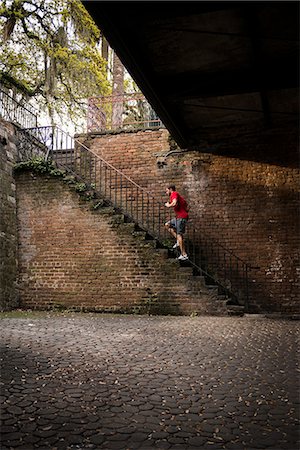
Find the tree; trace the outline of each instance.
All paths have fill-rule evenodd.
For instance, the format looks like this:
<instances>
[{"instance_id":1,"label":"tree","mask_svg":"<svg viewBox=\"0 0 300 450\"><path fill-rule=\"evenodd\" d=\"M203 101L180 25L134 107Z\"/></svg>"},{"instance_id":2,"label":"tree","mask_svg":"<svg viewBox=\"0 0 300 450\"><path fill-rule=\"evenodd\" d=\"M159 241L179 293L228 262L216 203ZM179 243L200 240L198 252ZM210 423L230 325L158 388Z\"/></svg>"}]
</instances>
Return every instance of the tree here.
<instances>
[{"instance_id":1,"label":"tree","mask_svg":"<svg viewBox=\"0 0 300 450\"><path fill-rule=\"evenodd\" d=\"M122 127L123 119L123 111L124 105L123 107L124 97L124 67L117 55L114 51L113 62L113 89L112 96L113 94L112 103L112 128L114 129Z\"/></svg>"},{"instance_id":2,"label":"tree","mask_svg":"<svg viewBox=\"0 0 300 450\"><path fill-rule=\"evenodd\" d=\"M0 83L10 89L17 90L21 95L23 100L36 99L40 108L44 108L49 114L53 122L57 116L63 117L67 113L74 123L85 114L86 100L89 96L110 94L111 90L106 74L106 63L100 54L98 44L100 33L93 21L79 0L3 0L0 9L0 27L2 38L0 49Z\"/></svg>"}]
</instances>

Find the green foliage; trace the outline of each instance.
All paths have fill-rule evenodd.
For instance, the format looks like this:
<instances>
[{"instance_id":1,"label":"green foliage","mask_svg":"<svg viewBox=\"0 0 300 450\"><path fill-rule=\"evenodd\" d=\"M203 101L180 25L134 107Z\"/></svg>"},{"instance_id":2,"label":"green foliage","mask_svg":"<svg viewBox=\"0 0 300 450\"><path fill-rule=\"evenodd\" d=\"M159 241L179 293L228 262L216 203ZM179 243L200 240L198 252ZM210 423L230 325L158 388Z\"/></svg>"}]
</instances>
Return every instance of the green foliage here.
<instances>
[{"instance_id":1,"label":"green foliage","mask_svg":"<svg viewBox=\"0 0 300 450\"><path fill-rule=\"evenodd\" d=\"M57 303L52 303L50 307L50 310L54 312L62 312L67 310L67 306L66 306L63 304L59 302L55 302Z\"/></svg>"},{"instance_id":2,"label":"green foliage","mask_svg":"<svg viewBox=\"0 0 300 450\"><path fill-rule=\"evenodd\" d=\"M27 161L15 164L14 169L15 172L19 172L28 170L32 170L37 173L44 174L48 174L54 176L63 176L65 175L65 171L60 170L56 168L52 161L48 160L46 161L44 158L40 157L33 157L33 158Z\"/></svg>"},{"instance_id":3,"label":"green foliage","mask_svg":"<svg viewBox=\"0 0 300 450\"><path fill-rule=\"evenodd\" d=\"M76 184L76 180L75 176L71 175L66 175L63 180L66 183L70 185L72 185Z\"/></svg>"},{"instance_id":4,"label":"green foliage","mask_svg":"<svg viewBox=\"0 0 300 450\"><path fill-rule=\"evenodd\" d=\"M166 239L162 240L162 242L163 246L169 249L172 249L173 248L174 242L170 239Z\"/></svg>"},{"instance_id":5,"label":"green foliage","mask_svg":"<svg viewBox=\"0 0 300 450\"><path fill-rule=\"evenodd\" d=\"M0 8L0 33L2 37L0 48L0 82L9 88L15 88L22 93L22 99L35 98L40 108L45 110L52 117L62 118L67 112L75 124L78 117L83 117L86 105L86 98L95 95L101 95L110 93L110 86L106 79L106 63L100 55L98 44L100 33L93 21L79 0L15 0L4 0Z\"/></svg>"},{"instance_id":6,"label":"green foliage","mask_svg":"<svg viewBox=\"0 0 300 450\"><path fill-rule=\"evenodd\" d=\"M79 183L81 182L77 183L74 186L75 191L80 193L81 192L85 192L87 189L88 188L86 184L84 183Z\"/></svg>"},{"instance_id":7,"label":"green foliage","mask_svg":"<svg viewBox=\"0 0 300 450\"><path fill-rule=\"evenodd\" d=\"M96 196L95 192L91 191L88 191L85 196L85 200L89 201L94 200Z\"/></svg>"},{"instance_id":8,"label":"green foliage","mask_svg":"<svg viewBox=\"0 0 300 450\"><path fill-rule=\"evenodd\" d=\"M96 210L106 205L105 204L105 203L103 199L99 200L96 204L93 205L92 209L95 210Z\"/></svg>"},{"instance_id":9,"label":"green foliage","mask_svg":"<svg viewBox=\"0 0 300 450\"><path fill-rule=\"evenodd\" d=\"M15 164L14 169L15 172L32 171L38 174L45 174L56 177L61 177L64 182L73 187L75 191L81 194L84 194L84 199L88 201L95 199L96 195L94 191L89 189L88 185L82 182L78 182L75 176L69 175L66 171L58 169L51 160L46 160L41 157L34 157L27 161Z\"/></svg>"}]
</instances>

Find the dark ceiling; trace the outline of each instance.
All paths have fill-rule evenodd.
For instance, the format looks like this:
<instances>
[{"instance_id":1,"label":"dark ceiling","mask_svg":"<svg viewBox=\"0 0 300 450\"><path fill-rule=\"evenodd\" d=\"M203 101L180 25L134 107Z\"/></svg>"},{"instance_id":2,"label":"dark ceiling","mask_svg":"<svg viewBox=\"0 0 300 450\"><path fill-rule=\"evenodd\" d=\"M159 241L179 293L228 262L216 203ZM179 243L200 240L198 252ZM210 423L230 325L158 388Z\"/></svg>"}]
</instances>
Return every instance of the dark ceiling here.
<instances>
[{"instance_id":1,"label":"dark ceiling","mask_svg":"<svg viewBox=\"0 0 300 450\"><path fill-rule=\"evenodd\" d=\"M297 121L299 98L298 99L299 11L298 2L279 1L257 2L204 2L200 1L188 2L146 2L82 1L85 6L105 36L179 145L185 148L209 143L211 145L247 129L255 132L280 126Z\"/></svg>"}]
</instances>

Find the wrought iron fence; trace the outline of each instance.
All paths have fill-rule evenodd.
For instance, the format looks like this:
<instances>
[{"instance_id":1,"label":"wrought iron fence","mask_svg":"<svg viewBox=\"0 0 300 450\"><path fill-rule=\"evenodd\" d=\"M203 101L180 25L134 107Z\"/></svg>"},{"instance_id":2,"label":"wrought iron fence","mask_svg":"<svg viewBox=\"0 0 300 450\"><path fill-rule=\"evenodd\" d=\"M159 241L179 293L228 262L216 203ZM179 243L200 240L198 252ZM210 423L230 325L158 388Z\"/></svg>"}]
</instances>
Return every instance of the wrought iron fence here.
<instances>
[{"instance_id":1,"label":"wrought iron fence","mask_svg":"<svg viewBox=\"0 0 300 450\"><path fill-rule=\"evenodd\" d=\"M89 132L94 131L105 131L121 129L124 130L134 130L142 128L152 128L165 127L142 93L127 93L120 95L108 96L92 97L88 99L88 107L87 128Z\"/></svg>"},{"instance_id":2,"label":"wrought iron fence","mask_svg":"<svg viewBox=\"0 0 300 450\"><path fill-rule=\"evenodd\" d=\"M171 218L170 211L164 205L165 199L154 196L123 173L77 140L73 138L63 131L56 127L41 127L22 131L29 137L39 144L38 150L44 158L52 160L58 168L62 168L106 200L125 215L162 244L170 247L170 236L164 224ZM189 257L188 263L192 265L196 274L204 275L211 283L217 286L222 292L236 303L244 305L247 311L249 299L249 272L251 267L239 257L216 241L205 239L194 224L188 224L185 236L185 244Z\"/></svg>"},{"instance_id":3,"label":"wrought iron fence","mask_svg":"<svg viewBox=\"0 0 300 450\"><path fill-rule=\"evenodd\" d=\"M33 107L27 103L28 104L21 103L15 99L10 95L0 86L0 116L5 120L13 123L23 128L37 127L37 114Z\"/></svg>"}]
</instances>

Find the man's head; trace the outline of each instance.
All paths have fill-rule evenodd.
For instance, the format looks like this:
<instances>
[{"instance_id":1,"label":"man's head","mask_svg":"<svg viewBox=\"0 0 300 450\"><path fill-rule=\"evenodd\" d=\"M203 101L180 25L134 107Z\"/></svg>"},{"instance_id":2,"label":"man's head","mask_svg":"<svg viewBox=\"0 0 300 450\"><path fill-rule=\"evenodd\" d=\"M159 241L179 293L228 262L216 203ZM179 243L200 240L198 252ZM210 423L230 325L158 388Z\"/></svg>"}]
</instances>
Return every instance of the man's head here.
<instances>
[{"instance_id":1,"label":"man's head","mask_svg":"<svg viewBox=\"0 0 300 450\"><path fill-rule=\"evenodd\" d=\"M168 185L166 189L166 194L169 195L173 192L176 191L175 185Z\"/></svg>"}]
</instances>

